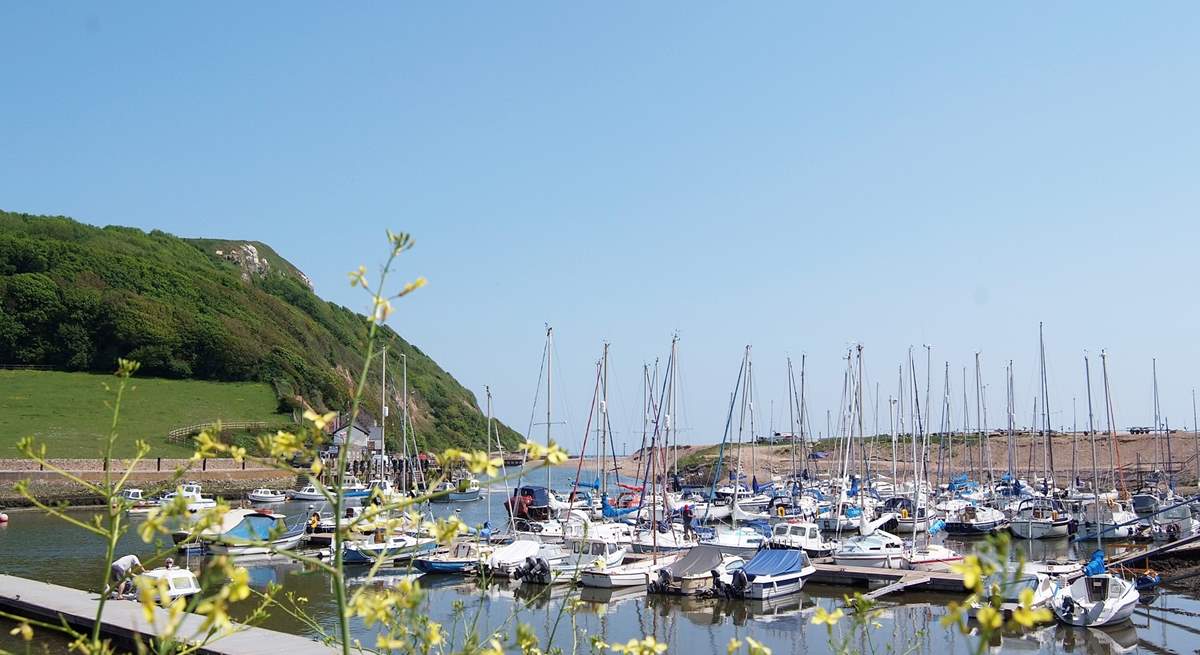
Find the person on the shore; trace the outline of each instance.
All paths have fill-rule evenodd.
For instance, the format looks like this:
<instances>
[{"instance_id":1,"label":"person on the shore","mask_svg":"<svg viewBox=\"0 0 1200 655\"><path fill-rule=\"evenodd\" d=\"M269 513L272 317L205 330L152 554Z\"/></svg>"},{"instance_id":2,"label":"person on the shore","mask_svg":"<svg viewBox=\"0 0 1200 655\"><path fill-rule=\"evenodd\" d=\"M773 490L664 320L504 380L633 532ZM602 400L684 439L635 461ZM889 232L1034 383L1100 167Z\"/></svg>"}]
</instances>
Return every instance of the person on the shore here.
<instances>
[{"instance_id":1,"label":"person on the shore","mask_svg":"<svg viewBox=\"0 0 1200 655\"><path fill-rule=\"evenodd\" d=\"M122 557L114 561L110 567L111 581L116 596L123 596L132 590L131 574L141 573L145 570L138 556L130 554Z\"/></svg>"}]
</instances>

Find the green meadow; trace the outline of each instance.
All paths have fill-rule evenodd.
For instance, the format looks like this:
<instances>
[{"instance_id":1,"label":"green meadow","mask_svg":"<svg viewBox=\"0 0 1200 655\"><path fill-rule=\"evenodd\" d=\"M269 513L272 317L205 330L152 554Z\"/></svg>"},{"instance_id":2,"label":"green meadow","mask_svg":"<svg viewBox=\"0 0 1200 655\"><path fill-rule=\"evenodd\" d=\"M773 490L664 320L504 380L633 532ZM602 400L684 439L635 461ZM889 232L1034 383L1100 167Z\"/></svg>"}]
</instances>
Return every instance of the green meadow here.
<instances>
[{"instance_id":1,"label":"green meadow","mask_svg":"<svg viewBox=\"0 0 1200 655\"><path fill-rule=\"evenodd\" d=\"M41 371L0 370L0 458L19 457L14 445L23 437L30 436L45 444L50 457L85 458L99 457L112 420L112 405L119 379L111 375ZM269 384L250 382L218 382L153 378L135 378L131 379L122 402L115 457L128 457L134 455L136 439L143 439L152 446L151 456L185 457L191 454L189 445L168 442L167 434L171 429L219 420L226 422L243 421L290 422L290 415L277 413L278 401Z\"/></svg>"}]
</instances>

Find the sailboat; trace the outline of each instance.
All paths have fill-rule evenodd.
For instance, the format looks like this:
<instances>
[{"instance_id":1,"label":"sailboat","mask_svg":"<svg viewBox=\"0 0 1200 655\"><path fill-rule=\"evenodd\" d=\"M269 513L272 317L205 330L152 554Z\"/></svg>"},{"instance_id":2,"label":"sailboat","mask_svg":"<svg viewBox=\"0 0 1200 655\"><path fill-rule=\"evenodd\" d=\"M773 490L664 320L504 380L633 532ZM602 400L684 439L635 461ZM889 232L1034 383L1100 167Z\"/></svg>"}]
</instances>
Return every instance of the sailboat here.
<instances>
[{"instance_id":1,"label":"sailboat","mask_svg":"<svg viewBox=\"0 0 1200 655\"><path fill-rule=\"evenodd\" d=\"M1010 530L1017 537L1027 539L1059 538L1068 536L1072 530L1073 519L1059 500L1040 496L1036 496L1020 501L1015 515L1010 522Z\"/></svg>"}]
</instances>

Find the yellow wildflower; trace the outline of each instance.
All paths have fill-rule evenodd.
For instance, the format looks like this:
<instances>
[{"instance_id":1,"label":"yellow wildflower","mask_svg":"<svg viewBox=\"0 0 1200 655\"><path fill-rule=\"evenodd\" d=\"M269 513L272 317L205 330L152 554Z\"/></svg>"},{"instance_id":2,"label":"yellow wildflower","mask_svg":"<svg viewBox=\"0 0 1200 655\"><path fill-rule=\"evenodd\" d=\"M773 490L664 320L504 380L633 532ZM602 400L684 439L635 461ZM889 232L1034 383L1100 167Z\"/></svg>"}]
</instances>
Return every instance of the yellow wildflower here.
<instances>
[{"instance_id":1,"label":"yellow wildflower","mask_svg":"<svg viewBox=\"0 0 1200 655\"><path fill-rule=\"evenodd\" d=\"M368 283L366 278L367 270L365 266L360 265L356 270L348 273L350 280L351 287L362 286L364 289L368 287Z\"/></svg>"},{"instance_id":2,"label":"yellow wildflower","mask_svg":"<svg viewBox=\"0 0 1200 655\"><path fill-rule=\"evenodd\" d=\"M811 622L815 625L827 625L831 627L835 625L844 615L842 608L838 608L833 612L829 612L823 607L818 607Z\"/></svg>"},{"instance_id":3,"label":"yellow wildflower","mask_svg":"<svg viewBox=\"0 0 1200 655\"><path fill-rule=\"evenodd\" d=\"M495 477L499 472L499 467L503 464L503 460L499 458L492 458L488 452L484 451L475 451L468 454L463 458L466 460L468 469L474 474L481 474L490 477Z\"/></svg>"},{"instance_id":4,"label":"yellow wildflower","mask_svg":"<svg viewBox=\"0 0 1200 655\"><path fill-rule=\"evenodd\" d=\"M422 276L413 281L406 284L396 296L397 297L403 297L427 284L427 280Z\"/></svg>"},{"instance_id":5,"label":"yellow wildflower","mask_svg":"<svg viewBox=\"0 0 1200 655\"><path fill-rule=\"evenodd\" d=\"M998 610L990 605L984 605L976 612L976 619L982 628L990 632L997 630L1003 625L1003 616Z\"/></svg>"},{"instance_id":6,"label":"yellow wildflower","mask_svg":"<svg viewBox=\"0 0 1200 655\"><path fill-rule=\"evenodd\" d=\"M492 637L483 648L479 651L479 655L504 655L504 651L501 643L496 637Z\"/></svg>"},{"instance_id":7,"label":"yellow wildflower","mask_svg":"<svg viewBox=\"0 0 1200 655\"><path fill-rule=\"evenodd\" d=\"M317 429L322 430L337 417L337 412L331 412L324 414L319 414L310 409L306 409L303 415L304 419L312 422Z\"/></svg>"},{"instance_id":8,"label":"yellow wildflower","mask_svg":"<svg viewBox=\"0 0 1200 655\"><path fill-rule=\"evenodd\" d=\"M323 469L323 465L320 459L314 459L310 467L310 471L313 476L318 476Z\"/></svg>"},{"instance_id":9,"label":"yellow wildflower","mask_svg":"<svg viewBox=\"0 0 1200 655\"><path fill-rule=\"evenodd\" d=\"M742 647L743 643L735 638L731 638L727 646L727 655L732 655Z\"/></svg>"},{"instance_id":10,"label":"yellow wildflower","mask_svg":"<svg viewBox=\"0 0 1200 655\"><path fill-rule=\"evenodd\" d=\"M951 565L951 569L955 572L960 573L963 577L964 588L977 592L981 591L983 572L978 555L967 555L961 564L955 564Z\"/></svg>"},{"instance_id":11,"label":"yellow wildflower","mask_svg":"<svg viewBox=\"0 0 1200 655\"><path fill-rule=\"evenodd\" d=\"M23 621L10 631L9 634L15 636L19 635L24 641L30 641L33 639L34 633L32 628L29 623Z\"/></svg>"},{"instance_id":12,"label":"yellow wildflower","mask_svg":"<svg viewBox=\"0 0 1200 655\"><path fill-rule=\"evenodd\" d=\"M442 628L440 623L433 622L429 622L426 627L425 642L430 646L436 646L442 644L444 640Z\"/></svg>"},{"instance_id":13,"label":"yellow wildflower","mask_svg":"<svg viewBox=\"0 0 1200 655\"><path fill-rule=\"evenodd\" d=\"M1020 594L1019 603L1019 607L1012 612L1012 621L1025 628L1030 628L1037 624L1052 620L1053 616L1050 610L1046 608L1033 609L1034 595L1033 590L1026 588Z\"/></svg>"}]
</instances>

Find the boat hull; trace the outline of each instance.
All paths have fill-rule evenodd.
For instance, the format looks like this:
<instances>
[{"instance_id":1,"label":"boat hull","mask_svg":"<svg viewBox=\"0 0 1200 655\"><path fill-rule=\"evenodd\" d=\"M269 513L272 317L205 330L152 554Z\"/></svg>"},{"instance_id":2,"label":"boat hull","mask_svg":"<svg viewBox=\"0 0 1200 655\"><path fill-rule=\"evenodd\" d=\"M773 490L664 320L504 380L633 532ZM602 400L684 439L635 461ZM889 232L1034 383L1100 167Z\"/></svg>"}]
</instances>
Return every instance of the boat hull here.
<instances>
[{"instance_id":1,"label":"boat hull","mask_svg":"<svg viewBox=\"0 0 1200 655\"><path fill-rule=\"evenodd\" d=\"M833 557L836 564L843 566L853 566L896 569L911 569L911 564L905 553L871 553L839 554L835 553Z\"/></svg>"},{"instance_id":2,"label":"boat hull","mask_svg":"<svg viewBox=\"0 0 1200 655\"><path fill-rule=\"evenodd\" d=\"M1009 528L1012 533L1019 538L1026 539L1040 539L1059 538L1068 536L1070 532L1070 519L1061 519L1052 521L1040 520L1022 520L1016 519L1010 522Z\"/></svg>"},{"instance_id":3,"label":"boat hull","mask_svg":"<svg viewBox=\"0 0 1200 655\"><path fill-rule=\"evenodd\" d=\"M961 536L980 536L992 534L1002 531L1007 525L1005 520L996 520L995 521L977 522L953 522L947 521L945 524L945 531L949 534Z\"/></svg>"}]
</instances>

